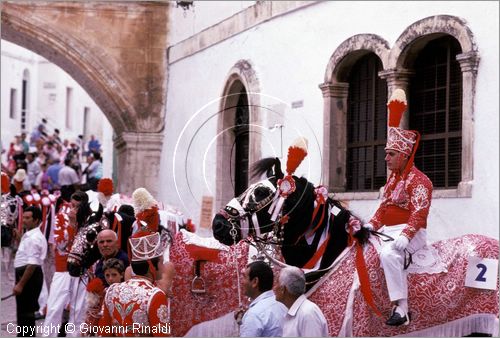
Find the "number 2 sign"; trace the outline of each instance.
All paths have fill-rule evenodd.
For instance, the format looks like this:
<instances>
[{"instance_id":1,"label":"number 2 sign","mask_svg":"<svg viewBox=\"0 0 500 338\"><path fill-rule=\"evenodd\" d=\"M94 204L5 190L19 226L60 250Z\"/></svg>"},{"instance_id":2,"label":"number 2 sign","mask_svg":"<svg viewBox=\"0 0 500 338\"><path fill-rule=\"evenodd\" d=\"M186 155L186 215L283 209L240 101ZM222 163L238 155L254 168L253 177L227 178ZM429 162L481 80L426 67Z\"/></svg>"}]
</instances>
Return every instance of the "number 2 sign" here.
<instances>
[{"instance_id":1,"label":"number 2 sign","mask_svg":"<svg viewBox=\"0 0 500 338\"><path fill-rule=\"evenodd\" d=\"M498 273L498 259L490 259L472 256L468 258L468 265L467 269L465 282L465 286L469 287L485 289L496 290Z\"/></svg>"}]
</instances>

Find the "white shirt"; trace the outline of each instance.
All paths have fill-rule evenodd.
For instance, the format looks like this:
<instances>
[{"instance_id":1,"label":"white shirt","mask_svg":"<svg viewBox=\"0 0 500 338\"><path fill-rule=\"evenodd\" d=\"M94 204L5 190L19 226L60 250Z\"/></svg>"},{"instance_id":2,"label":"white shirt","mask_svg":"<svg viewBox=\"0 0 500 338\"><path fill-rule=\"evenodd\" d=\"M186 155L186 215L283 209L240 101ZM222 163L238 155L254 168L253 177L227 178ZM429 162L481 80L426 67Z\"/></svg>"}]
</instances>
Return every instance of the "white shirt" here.
<instances>
[{"instance_id":1,"label":"white shirt","mask_svg":"<svg viewBox=\"0 0 500 338\"><path fill-rule=\"evenodd\" d=\"M22 267L28 265L37 265L42 266L47 254L47 242L39 227L37 227L28 231L23 235L21 239L20 244L16 253L14 261L14 267L17 268Z\"/></svg>"},{"instance_id":2,"label":"white shirt","mask_svg":"<svg viewBox=\"0 0 500 338\"><path fill-rule=\"evenodd\" d=\"M287 311L286 305L276 301L274 293L271 289L261 294L250 303L249 308L242 319L242 324L240 330L240 337L280 337L282 334L283 318Z\"/></svg>"},{"instance_id":3,"label":"white shirt","mask_svg":"<svg viewBox=\"0 0 500 338\"><path fill-rule=\"evenodd\" d=\"M58 176L58 182L59 186L63 186L76 184L80 182L80 180L75 170L69 166L65 166L59 171Z\"/></svg>"},{"instance_id":4,"label":"white shirt","mask_svg":"<svg viewBox=\"0 0 500 338\"><path fill-rule=\"evenodd\" d=\"M316 304L308 300L305 295L301 295L293 304L285 316L283 328L283 337L299 337L303 336L310 337L323 337L328 336L328 329L327 322L322 312Z\"/></svg>"}]
</instances>

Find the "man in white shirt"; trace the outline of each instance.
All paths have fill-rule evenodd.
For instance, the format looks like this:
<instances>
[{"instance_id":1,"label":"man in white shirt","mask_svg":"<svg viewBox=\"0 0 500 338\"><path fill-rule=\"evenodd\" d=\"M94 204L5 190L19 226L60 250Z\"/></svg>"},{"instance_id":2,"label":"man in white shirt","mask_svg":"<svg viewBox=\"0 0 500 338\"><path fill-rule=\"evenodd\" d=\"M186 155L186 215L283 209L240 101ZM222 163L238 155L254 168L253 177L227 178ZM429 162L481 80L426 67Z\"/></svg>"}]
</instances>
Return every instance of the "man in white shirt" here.
<instances>
[{"instance_id":1,"label":"man in white shirt","mask_svg":"<svg viewBox=\"0 0 500 338\"><path fill-rule=\"evenodd\" d=\"M79 187L80 179L77 174L75 170L70 166L71 160L67 158L64 162L64 167L59 171L58 176L58 183L61 188L61 197L67 202L69 202L71 196Z\"/></svg>"},{"instance_id":2,"label":"man in white shirt","mask_svg":"<svg viewBox=\"0 0 500 338\"><path fill-rule=\"evenodd\" d=\"M306 289L305 276L303 271L299 268L290 266L282 269L278 280L278 284L274 290L277 300L283 303L289 309L284 319L283 332L283 337L323 337L328 336L328 327L327 322L320 308L314 303L307 299L304 294Z\"/></svg>"},{"instance_id":3,"label":"man in white shirt","mask_svg":"<svg viewBox=\"0 0 500 338\"><path fill-rule=\"evenodd\" d=\"M283 319L287 311L286 307L281 303L277 301L272 290L274 276L271 267L266 263L262 261L256 261L249 264L244 270L242 276L245 295L252 299L248 309L245 313L242 319L242 324L240 328L240 337L278 337L282 336Z\"/></svg>"},{"instance_id":4,"label":"man in white shirt","mask_svg":"<svg viewBox=\"0 0 500 338\"><path fill-rule=\"evenodd\" d=\"M27 332L31 336L35 336L35 311L39 310L38 300L43 284L43 273L41 267L46 256L47 250L47 243L45 238L39 227L42 219L42 212L38 207L30 206L23 211L23 222L26 232L22 237L15 257L14 264L16 279L16 283L12 291L16 297L17 315L17 326L28 327L22 329L21 332Z\"/></svg>"}]
</instances>

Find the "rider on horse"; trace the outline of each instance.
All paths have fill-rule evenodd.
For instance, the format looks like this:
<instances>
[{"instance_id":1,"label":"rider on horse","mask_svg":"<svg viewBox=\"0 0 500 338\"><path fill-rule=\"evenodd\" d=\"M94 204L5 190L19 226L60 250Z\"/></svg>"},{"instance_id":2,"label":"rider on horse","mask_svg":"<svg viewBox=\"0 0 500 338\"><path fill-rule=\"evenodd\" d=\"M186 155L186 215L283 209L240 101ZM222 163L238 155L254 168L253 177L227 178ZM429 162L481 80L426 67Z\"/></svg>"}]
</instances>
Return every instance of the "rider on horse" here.
<instances>
[{"instance_id":1,"label":"rider on horse","mask_svg":"<svg viewBox=\"0 0 500 338\"><path fill-rule=\"evenodd\" d=\"M399 127L400 120L407 107L405 94L403 90L396 88L388 104L389 116L389 133L386 148L386 160L388 168L391 172L384 189L382 202L370 222L363 226L372 230L377 230L394 238L394 242L385 242L380 254L380 258L386 279L389 296L394 305L391 315L385 324L396 326L410 323L410 316L408 310L408 292L406 268L407 258L411 263L411 255L426 245L426 228L433 187L428 177L414 166L414 157L419 144L420 134L416 131L404 130ZM357 220L351 218L351 224L358 229L360 225Z\"/></svg>"}]
</instances>

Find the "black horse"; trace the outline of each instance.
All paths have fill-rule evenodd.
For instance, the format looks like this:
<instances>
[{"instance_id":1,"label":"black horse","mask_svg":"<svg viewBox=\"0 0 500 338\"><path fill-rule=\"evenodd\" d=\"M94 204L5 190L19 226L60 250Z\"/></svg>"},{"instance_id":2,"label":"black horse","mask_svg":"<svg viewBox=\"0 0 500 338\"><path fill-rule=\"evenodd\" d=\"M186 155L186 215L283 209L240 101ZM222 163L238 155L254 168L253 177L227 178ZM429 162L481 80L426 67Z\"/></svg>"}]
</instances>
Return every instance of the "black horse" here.
<instances>
[{"instance_id":1,"label":"black horse","mask_svg":"<svg viewBox=\"0 0 500 338\"><path fill-rule=\"evenodd\" d=\"M247 233L256 240L260 241L258 234L264 234L273 231L274 243L279 245L286 264L293 265L301 268L311 264L310 261L320 248L321 239L329 236L318 270L325 272L348 245L349 235L345 229L351 215L339 202L323 195L323 204L314 186L303 177L292 176L297 189L284 200L281 216L273 222L269 210L278 196L276 192L278 181L284 177L278 158L265 158L255 163L252 168L254 176L260 176L265 173L268 178L251 186L241 195L233 200L227 205L214 217L212 226L214 237L222 243L227 245L231 245L245 238ZM363 230L356 235L367 239L367 230ZM315 280L320 276L314 274ZM257 224L259 229L256 231Z\"/></svg>"}]
</instances>

